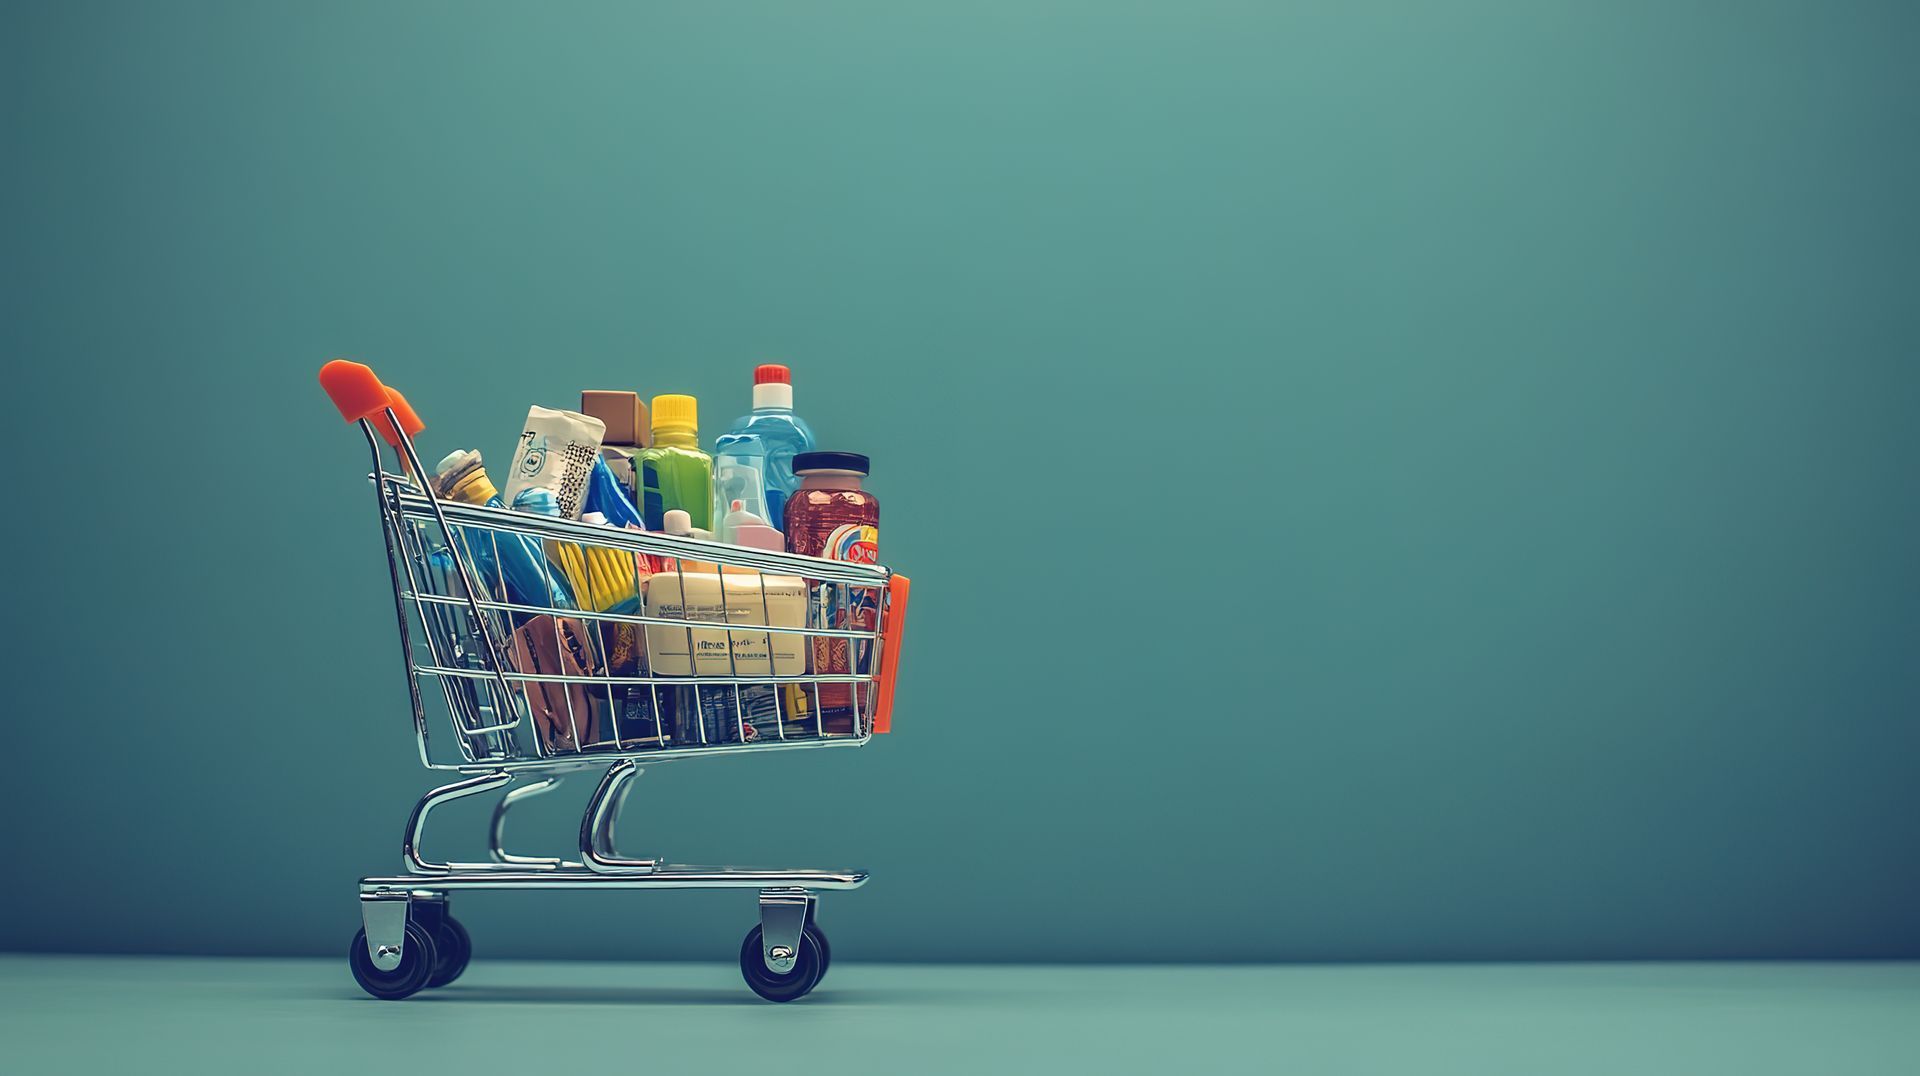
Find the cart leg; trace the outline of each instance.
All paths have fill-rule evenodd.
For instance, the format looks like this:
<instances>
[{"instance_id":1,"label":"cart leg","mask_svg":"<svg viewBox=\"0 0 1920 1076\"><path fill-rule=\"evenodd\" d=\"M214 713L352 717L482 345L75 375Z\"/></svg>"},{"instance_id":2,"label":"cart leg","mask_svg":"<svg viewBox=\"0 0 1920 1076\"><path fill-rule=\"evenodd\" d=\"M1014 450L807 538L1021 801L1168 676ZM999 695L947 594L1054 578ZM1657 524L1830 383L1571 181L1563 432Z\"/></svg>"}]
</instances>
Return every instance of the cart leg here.
<instances>
[{"instance_id":1,"label":"cart leg","mask_svg":"<svg viewBox=\"0 0 1920 1076\"><path fill-rule=\"evenodd\" d=\"M807 890L798 888L770 888L760 890L761 934L764 961L767 967L778 974L785 974L793 968L799 948L802 933L812 916L816 897Z\"/></svg>"},{"instance_id":2,"label":"cart leg","mask_svg":"<svg viewBox=\"0 0 1920 1076\"><path fill-rule=\"evenodd\" d=\"M562 783L563 776L552 776L508 790L494 808L490 826L489 854L495 863L538 869L555 869L569 864L559 858L523 856L505 852L503 845L505 823L508 812L514 805L529 798L550 792Z\"/></svg>"},{"instance_id":3,"label":"cart leg","mask_svg":"<svg viewBox=\"0 0 1920 1076\"><path fill-rule=\"evenodd\" d=\"M432 809L446 802L500 788L513 780L512 773L505 771L496 771L437 788L424 795L412 812L403 841L402 858L406 869L415 874L443 874L459 869L499 869L497 864L458 864L428 861L420 855L426 821Z\"/></svg>"},{"instance_id":4,"label":"cart leg","mask_svg":"<svg viewBox=\"0 0 1920 1076\"><path fill-rule=\"evenodd\" d=\"M622 857L615 851L614 840L615 823L631 788L630 780L642 771L634 760L623 760L609 767L592 797L583 816L580 835L581 860L590 869L599 873L646 873L655 870L661 862L657 859L635 859Z\"/></svg>"}]
</instances>

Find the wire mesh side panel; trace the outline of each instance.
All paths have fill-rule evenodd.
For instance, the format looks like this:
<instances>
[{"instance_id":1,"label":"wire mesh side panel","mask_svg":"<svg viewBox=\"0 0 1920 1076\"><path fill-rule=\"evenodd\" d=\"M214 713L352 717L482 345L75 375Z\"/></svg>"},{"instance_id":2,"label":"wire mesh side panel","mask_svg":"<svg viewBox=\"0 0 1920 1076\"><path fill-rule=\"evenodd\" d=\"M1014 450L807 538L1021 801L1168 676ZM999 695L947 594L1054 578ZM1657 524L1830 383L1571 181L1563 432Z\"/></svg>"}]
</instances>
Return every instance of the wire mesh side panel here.
<instances>
[{"instance_id":1,"label":"wire mesh side panel","mask_svg":"<svg viewBox=\"0 0 1920 1076\"><path fill-rule=\"evenodd\" d=\"M408 592L409 611L422 630L412 633L414 651L407 656L424 706L436 698L445 702L444 720L436 722L429 713L421 756L431 765L469 765L522 759L528 746L519 733L528 711L525 692L503 691L493 673L499 662L489 659L485 642L466 603L467 587L449 549L449 538L434 522L395 511L393 515L402 545L402 581ZM487 609L493 639L507 639L505 614ZM456 526L451 537L459 541L470 565L477 564L470 536ZM448 728L451 736L433 738L434 728ZM439 673L422 675L428 669L445 670Z\"/></svg>"},{"instance_id":2,"label":"wire mesh side panel","mask_svg":"<svg viewBox=\"0 0 1920 1076\"><path fill-rule=\"evenodd\" d=\"M434 728L450 728L449 747L430 735L422 750L429 765L575 764L610 755L673 757L696 753L859 743L870 733L878 692L878 616L885 590L885 569L837 565L730 546L651 536L499 510L451 509L446 533L396 485L394 519L402 542L407 602L422 628L408 660L426 699L445 702L446 712ZM497 645L490 654L467 600L470 585ZM448 548L456 542L471 575L463 578Z\"/></svg>"}]
</instances>

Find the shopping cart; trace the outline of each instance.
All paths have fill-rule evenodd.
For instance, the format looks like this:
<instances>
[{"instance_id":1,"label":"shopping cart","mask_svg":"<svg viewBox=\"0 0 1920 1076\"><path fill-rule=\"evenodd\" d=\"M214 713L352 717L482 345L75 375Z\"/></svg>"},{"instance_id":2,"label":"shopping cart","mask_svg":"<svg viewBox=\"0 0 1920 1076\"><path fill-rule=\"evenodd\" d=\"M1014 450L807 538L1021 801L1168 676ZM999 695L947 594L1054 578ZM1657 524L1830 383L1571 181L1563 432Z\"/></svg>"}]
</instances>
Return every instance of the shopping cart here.
<instances>
[{"instance_id":1,"label":"shopping cart","mask_svg":"<svg viewBox=\"0 0 1920 1076\"><path fill-rule=\"evenodd\" d=\"M865 871L684 866L616 852L615 825L634 779L648 763L779 750L858 747L888 729L909 581L889 569L595 525L437 498L411 438L424 427L407 402L363 365L336 360L321 370L321 382L347 422L358 424L369 446L419 753L424 765L465 775L424 795L413 809L402 839L403 874L361 879L362 928L348 951L353 974L368 994L390 1001L454 981L471 957L470 937L448 910L452 893L488 889L758 889L760 920L743 941L739 963L749 987L769 1001L791 1001L809 993L829 970L831 950L815 919L816 891L856 889L868 880ZM513 854L504 847L505 820L513 806L554 790L567 775L590 769L601 772L580 824L577 859ZM436 862L421 851L428 815L445 803L496 791L487 862ZM404 473L383 470L380 441L390 444ZM872 617L838 615L865 604Z\"/></svg>"}]
</instances>

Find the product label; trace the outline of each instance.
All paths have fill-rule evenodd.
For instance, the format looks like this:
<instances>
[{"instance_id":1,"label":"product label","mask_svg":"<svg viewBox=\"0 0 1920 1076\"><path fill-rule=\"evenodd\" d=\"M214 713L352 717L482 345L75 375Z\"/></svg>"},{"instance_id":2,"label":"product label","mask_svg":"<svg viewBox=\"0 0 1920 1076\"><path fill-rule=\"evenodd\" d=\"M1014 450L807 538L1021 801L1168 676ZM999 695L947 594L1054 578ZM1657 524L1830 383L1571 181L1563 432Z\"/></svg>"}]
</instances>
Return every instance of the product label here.
<instances>
[{"instance_id":1,"label":"product label","mask_svg":"<svg viewBox=\"0 0 1920 1076\"><path fill-rule=\"evenodd\" d=\"M830 533L822 556L828 559L861 564L878 564L877 542L878 536L877 528L869 525L847 524L837 528Z\"/></svg>"},{"instance_id":2,"label":"product label","mask_svg":"<svg viewBox=\"0 0 1920 1076\"><path fill-rule=\"evenodd\" d=\"M543 487L552 492L563 518L576 519L595 460L599 457L604 424L588 416L535 406L530 408L502 496L506 504L513 505L517 497L528 488Z\"/></svg>"},{"instance_id":3,"label":"product label","mask_svg":"<svg viewBox=\"0 0 1920 1076\"><path fill-rule=\"evenodd\" d=\"M845 629L871 629L877 626L879 588L838 584L825 587L828 608L826 622L831 627ZM860 564L878 564L877 527L861 524L846 524L830 532L822 557L829 559ZM834 640L816 640L828 645L827 668L836 672L868 673L871 667L872 643L865 641ZM852 696L846 688L837 686L832 693L837 700L843 692Z\"/></svg>"},{"instance_id":4,"label":"product label","mask_svg":"<svg viewBox=\"0 0 1920 1076\"><path fill-rule=\"evenodd\" d=\"M764 623L777 627L804 627L806 585L798 576L752 576L686 572L659 575L648 583L646 615L688 621L689 628L647 625L646 640L651 670L659 675L794 675L804 672L803 636L797 634L722 630L726 625ZM721 602L723 581L726 591L724 607Z\"/></svg>"}]
</instances>

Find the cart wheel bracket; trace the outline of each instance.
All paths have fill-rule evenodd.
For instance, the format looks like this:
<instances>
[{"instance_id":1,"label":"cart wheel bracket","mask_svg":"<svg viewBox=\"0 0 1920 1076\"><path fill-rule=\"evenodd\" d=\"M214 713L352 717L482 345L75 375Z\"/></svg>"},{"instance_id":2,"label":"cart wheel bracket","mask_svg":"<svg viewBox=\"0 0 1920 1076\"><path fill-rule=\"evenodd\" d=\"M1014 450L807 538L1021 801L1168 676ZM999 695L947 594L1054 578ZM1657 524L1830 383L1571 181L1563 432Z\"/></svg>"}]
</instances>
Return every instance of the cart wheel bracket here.
<instances>
[{"instance_id":1,"label":"cart wheel bracket","mask_svg":"<svg viewBox=\"0 0 1920 1076\"><path fill-rule=\"evenodd\" d=\"M390 895L364 895L361 899L362 916L369 958L380 971L392 971L400 966L404 953L405 937L410 901L406 893Z\"/></svg>"},{"instance_id":2,"label":"cart wheel bracket","mask_svg":"<svg viewBox=\"0 0 1920 1076\"><path fill-rule=\"evenodd\" d=\"M803 888L769 888L761 890L759 900L761 916L763 955L766 966L780 975L791 971L796 961L802 933L811 916L816 896Z\"/></svg>"}]
</instances>

